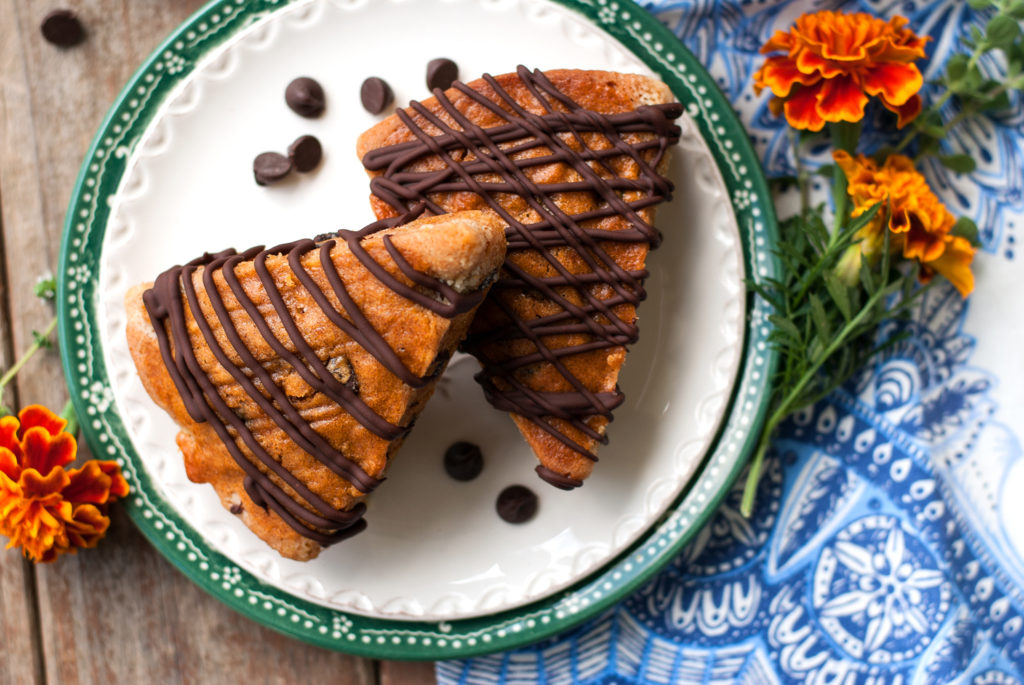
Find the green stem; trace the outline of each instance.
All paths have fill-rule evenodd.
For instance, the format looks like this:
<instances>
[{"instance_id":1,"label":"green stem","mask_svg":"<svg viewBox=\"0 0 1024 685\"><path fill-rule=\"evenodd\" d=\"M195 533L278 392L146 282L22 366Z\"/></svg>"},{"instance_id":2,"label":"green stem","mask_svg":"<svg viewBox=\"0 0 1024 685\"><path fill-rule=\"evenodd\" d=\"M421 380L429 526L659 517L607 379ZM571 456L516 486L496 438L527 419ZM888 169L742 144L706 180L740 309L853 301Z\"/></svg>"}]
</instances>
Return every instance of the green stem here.
<instances>
[{"instance_id":1,"label":"green stem","mask_svg":"<svg viewBox=\"0 0 1024 685\"><path fill-rule=\"evenodd\" d=\"M848 217L847 179L840 169L836 168L832 177L832 192L835 212L830 247L833 245ZM852 156L856 154L856 148L860 135L861 127L860 123L839 122L829 125L833 140L835 149L844 151Z\"/></svg>"},{"instance_id":2,"label":"green stem","mask_svg":"<svg viewBox=\"0 0 1024 685\"><path fill-rule=\"evenodd\" d=\"M883 289L879 289L866 303L859 313L845 324L820 357L802 376L795 385L779 404L766 423L747 478L741 503L741 512L744 517L752 516L757 485L761 475L763 460L775 429L788 415L798 407L794 406L808 383L812 381L823 364L844 344L846 340L860 325L864 318L873 312L875 306L885 294Z\"/></svg>"},{"instance_id":3,"label":"green stem","mask_svg":"<svg viewBox=\"0 0 1024 685\"><path fill-rule=\"evenodd\" d=\"M793 151L797 173L797 183L800 193L801 217L805 219L810 207L808 176L800 154L799 146L800 142L800 131L795 129L790 129Z\"/></svg>"},{"instance_id":4,"label":"green stem","mask_svg":"<svg viewBox=\"0 0 1024 685\"><path fill-rule=\"evenodd\" d=\"M923 121L927 119L929 113L935 112L939 112L945 103L953 94L952 90L946 90L937 100L930 105L928 109L921 112L915 120L915 124L918 121ZM909 131L899 143L895 146L894 150L897 154L901 152L917 137L918 133L915 125L912 125ZM944 127L947 131L951 129L953 124L951 123Z\"/></svg>"},{"instance_id":5,"label":"green stem","mask_svg":"<svg viewBox=\"0 0 1024 685\"><path fill-rule=\"evenodd\" d=\"M25 364L42 346L41 342L37 339L22 355L0 379L0 396L6 386L17 374ZM42 338L48 338L55 328L57 324L57 320L55 317L49 324L42 334Z\"/></svg>"},{"instance_id":6,"label":"green stem","mask_svg":"<svg viewBox=\"0 0 1024 685\"><path fill-rule=\"evenodd\" d=\"M73 405L72 401L69 399L62 410L60 416L68 422L64 430L65 431L73 436L77 436L79 425L76 412Z\"/></svg>"}]
</instances>

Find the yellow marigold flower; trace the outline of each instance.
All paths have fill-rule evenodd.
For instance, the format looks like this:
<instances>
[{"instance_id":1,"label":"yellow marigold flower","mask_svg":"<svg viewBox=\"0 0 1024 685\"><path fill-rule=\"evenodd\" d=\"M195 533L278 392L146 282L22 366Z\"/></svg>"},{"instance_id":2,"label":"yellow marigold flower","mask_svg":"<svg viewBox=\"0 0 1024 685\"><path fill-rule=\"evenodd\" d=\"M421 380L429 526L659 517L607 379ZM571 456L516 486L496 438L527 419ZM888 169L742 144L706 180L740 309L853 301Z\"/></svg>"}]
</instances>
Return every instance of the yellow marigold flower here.
<instances>
[{"instance_id":1,"label":"yellow marigold flower","mask_svg":"<svg viewBox=\"0 0 1024 685\"><path fill-rule=\"evenodd\" d=\"M845 14L826 10L800 16L788 32L777 31L761 49L762 54L782 51L786 54L770 56L754 77L755 91L759 94L767 87L775 95L769 105L776 115L783 111L789 124L795 128L820 131L826 122L859 122L862 118L870 96L878 96L885 107L897 114L900 129L921 111L921 99L918 94L923 82L922 74L912 62L925 56L924 46L929 38L918 36L905 26L908 20L897 16L887 22L866 13Z\"/></svg>"},{"instance_id":2,"label":"yellow marigold flower","mask_svg":"<svg viewBox=\"0 0 1024 685\"><path fill-rule=\"evenodd\" d=\"M927 281L935 272L944 275L965 298L973 289L973 275L970 270L975 250L967 239L950 234L956 219L930 189L923 175L918 172L910 159L902 155L890 155L881 167L873 160L862 155L854 157L842 150L833 153L836 163L847 178L847 192L852 202L854 217L860 216L878 203L888 206L889 212L880 211L871 222L857 233L859 241L840 261L836 271L848 282L856 281L862 257L876 259L884 243L886 227L890 232L890 249L908 259L916 259L921 265L921 279Z\"/></svg>"},{"instance_id":3,"label":"yellow marigold flower","mask_svg":"<svg viewBox=\"0 0 1024 685\"><path fill-rule=\"evenodd\" d=\"M109 502L128 494L128 486L116 462L90 460L77 469L65 469L74 461L77 448L75 437L63 431L67 422L40 405L32 405L22 410L19 415L0 418L0 534L9 537L8 548L21 547L25 556L35 561L48 562L55 560L59 554L95 546L104 535L110 523L107 512Z\"/></svg>"}]
</instances>

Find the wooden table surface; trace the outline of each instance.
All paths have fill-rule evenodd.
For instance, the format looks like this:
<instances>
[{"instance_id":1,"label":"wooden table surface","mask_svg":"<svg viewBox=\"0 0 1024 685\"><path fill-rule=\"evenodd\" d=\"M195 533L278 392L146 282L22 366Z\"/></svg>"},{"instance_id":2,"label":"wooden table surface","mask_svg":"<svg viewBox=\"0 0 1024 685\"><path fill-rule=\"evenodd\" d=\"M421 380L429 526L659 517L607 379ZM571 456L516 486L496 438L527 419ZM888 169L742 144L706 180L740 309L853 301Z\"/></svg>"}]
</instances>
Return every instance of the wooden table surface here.
<instances>
[{"instance_id":1,"label":"wooden table surface","mask_svg":"<svg viewBox=\"0 0 1024 685\"><path fill-rule=\"evenodd\" d=\"M114 507L111 530L100 546L44 566L28 563L15 551L0 551L0 685L59 683L304 683L417 685L434 682L432 663L376 662L327 651L287 638L241 617L191 583L147 543L118 505ZM81 160L108 107L139 64L162 39L205 1L197 0L0 0L0 299L0 368L5 368L33 341L32 330L42 330L53 316L51 307L33 295L33 283L56 268L64 216ZM54 350L35 355L3 398L12 408L40 402L58 412L68 398L58 353ZM84 44L61 50L43 41L39 30L41 19L56 6L75 9L89 33Z\"/></svg>"}]
</instances>

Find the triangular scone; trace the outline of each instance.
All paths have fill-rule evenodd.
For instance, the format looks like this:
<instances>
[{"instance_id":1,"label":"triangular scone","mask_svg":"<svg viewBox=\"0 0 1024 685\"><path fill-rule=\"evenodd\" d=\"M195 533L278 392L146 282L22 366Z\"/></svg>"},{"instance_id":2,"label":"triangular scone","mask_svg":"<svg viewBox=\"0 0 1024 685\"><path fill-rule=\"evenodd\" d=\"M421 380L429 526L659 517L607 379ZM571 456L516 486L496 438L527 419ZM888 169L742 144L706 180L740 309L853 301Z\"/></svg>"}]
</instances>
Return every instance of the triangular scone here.
<instances>
[{"instance_id":1,"label":"triangular scone","mask_svg":"<svg viewBox=\"0 0 1024 685\"><path fill-rule=\"evenodd\" d=\"M464 345L484 366L478 377L492 405L509 412L539 459L538 475L563 490L578 487L590 473L613 409L623 401L616 383L629 345L637 340L636 306L642 298L647 250L661 240L652 224L655 205L669 198L673 185L663 176L669 148L678 141L680 130L672 123L683 111L665 84L645 76L598 71L557 70L542 73L521 68L516 72L456 86L399 112L362 134L356 150L371 176L371 203L378 217L394 216L422 203L432 214L487 208L508 223L508 256L500 278L478 314Z\"/></svg>"},{"instance_id":2,"label":"triangular scone","mask_svg":"<svg viewBox=\"0 0 1024 685\"><path fill-rule=\"evenodd\" d=\"M226 251L165 272L154 283L134 287L127 295L127 336L133 358L146 391L182 427L177 439L191 481L212 483L224 505L284 557L303 561L316 557L322 548L364 529L362 497L379 483L388 462L423 407L499 269L505 253L504 224L487 212L468 212L418 220L399 228L370 227L359 233L342 232L327 239L301 241L268 250Z\"/></svg>"}]
</instances>

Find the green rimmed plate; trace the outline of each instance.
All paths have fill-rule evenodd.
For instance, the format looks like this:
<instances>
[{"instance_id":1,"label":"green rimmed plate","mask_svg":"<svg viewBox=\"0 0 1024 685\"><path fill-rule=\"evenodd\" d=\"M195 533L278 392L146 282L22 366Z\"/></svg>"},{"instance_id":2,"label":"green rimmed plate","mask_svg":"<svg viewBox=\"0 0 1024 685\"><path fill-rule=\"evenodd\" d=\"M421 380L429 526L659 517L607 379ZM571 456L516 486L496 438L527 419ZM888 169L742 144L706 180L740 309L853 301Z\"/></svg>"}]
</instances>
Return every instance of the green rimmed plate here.
<instances>
[{"instance_id":1,"label":"green rimmed plate","mask_svg":"<svg viewBox=\"0 0 1024 685\"><path fill-rule=\"evenodd\" d=\"M773 276L774 220L769 196L744 132L707 74L666 30L632 4L535 0L415 0L378 2L299 0L292 2L215 2L196 14L154 53L121 95L93 143L69 210L60 271L60 327L65 367L87 439L96 454L120 460L134 489L128 509L147 537L190 577L221 600L266 625L316 644L384 658L452 658L509 648L565 629L624 596L676 552L710 515L756 437L774 359L765 347L764 310L746 295L741 278ZM518 479L530 483L533 462L505 418L483 407L469 380L471 365L456 362L371 508L369 531L304 566L278 559L219 507L209 487L188 484L173 445L174 426L144 396L125 353L120 298L126 288L204 250L286 240L369 221L365 180L350 143L376 120L359 109L355 95L365 72L336 66L360 55L375 54L373 72L391 82L400 101L423 96L422 67L438 50L436 37L424 29L457 19L461 38L444 52L460 64L464 76L511 71L528 43L531 66L652 70L668 83L690 112L671 173L680 190L657 222L669 238L653 258L642 340L632 352L623 383L627 397L596 475L577 493L555 493L535 484L543 499L540 517L518 529L467 512L489 512L498 489ZM255 152L286 146L297 134L313 132L326 144L327 156L319 173L272 190L255 188L248 168ZM484 477L469 486L446 481L432 459L456 438L479 441L491 458ZM323 82L331 99L324 120L299 120L284 107L280 96L289 78L307 72ZM400 52L381 56L373 52L382 25ZM455 427L450 416L467 417Z\"/></svg>"}]
</instances>

